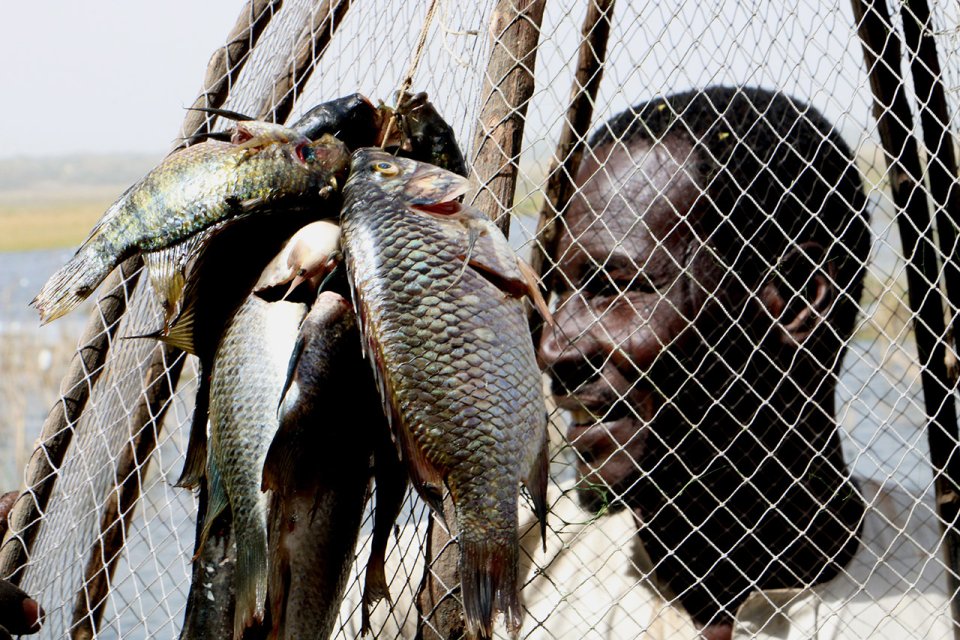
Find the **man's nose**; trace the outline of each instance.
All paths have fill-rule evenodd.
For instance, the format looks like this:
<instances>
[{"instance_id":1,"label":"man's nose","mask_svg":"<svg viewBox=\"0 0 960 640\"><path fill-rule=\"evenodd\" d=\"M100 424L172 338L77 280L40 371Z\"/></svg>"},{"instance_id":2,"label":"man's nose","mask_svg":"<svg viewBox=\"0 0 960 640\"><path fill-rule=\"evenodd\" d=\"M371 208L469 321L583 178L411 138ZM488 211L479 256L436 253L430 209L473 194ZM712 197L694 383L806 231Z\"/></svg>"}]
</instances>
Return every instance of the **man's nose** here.
<instances>
[{"instance_id":1,"label":"man's nose","mask_svg":"<svg viewBox=\"0 0 960 640\"><path fill-rule=\"evenodd\" d=\"M599 378L607 355L591 330L576 322L565 321L563 312L555 316L556 324L551 328L546 328L543 333L538 350L538 356L541 363L546 369L551 379L551 390L554 395L566 395L574 393L578 388Z\"/></svg>"}]
</instances>

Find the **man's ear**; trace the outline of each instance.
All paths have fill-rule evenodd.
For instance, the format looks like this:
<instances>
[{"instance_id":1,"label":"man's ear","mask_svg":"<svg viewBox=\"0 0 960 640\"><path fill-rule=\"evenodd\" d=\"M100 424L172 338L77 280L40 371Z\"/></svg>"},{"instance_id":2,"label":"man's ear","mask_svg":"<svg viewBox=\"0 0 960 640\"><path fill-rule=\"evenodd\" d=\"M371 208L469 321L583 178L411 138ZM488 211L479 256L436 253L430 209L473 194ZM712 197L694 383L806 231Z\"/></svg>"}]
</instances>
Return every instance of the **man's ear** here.
<instances>
[{"instance_id":1,"label":"man's ear","mask_svg":"<svg viewBox=\"0 0 960 640\"><path fill-rule=\"evenodd\" d=\"M817 242L806 242L791 248L782 257L761 290L761 300L781 330L781 341L790 344L803 343L824 320L837 295L834 279L834 267L826 262L826 250Z\"/></svg>"}]
</instances>

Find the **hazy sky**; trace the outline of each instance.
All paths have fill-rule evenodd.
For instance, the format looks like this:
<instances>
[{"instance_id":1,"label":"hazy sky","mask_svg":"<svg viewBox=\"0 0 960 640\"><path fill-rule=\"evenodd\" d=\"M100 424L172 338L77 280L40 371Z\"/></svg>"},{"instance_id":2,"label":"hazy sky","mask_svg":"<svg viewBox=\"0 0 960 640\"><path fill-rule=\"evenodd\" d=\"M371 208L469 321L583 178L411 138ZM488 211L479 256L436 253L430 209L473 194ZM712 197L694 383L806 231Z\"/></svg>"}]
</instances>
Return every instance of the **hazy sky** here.
<instances>
[{"instance_id":1,"label":"hazy sky","mask_svg":"<svg viewBox=\"0 0 960 640\"><path fill-rule=\"evenodd\" d=\"M40 0L33 2L4 2L4 31L0 44L0 157L27 155L58 155L77 152L104 153L120 151L165 152L177 134L185 106L190 105L199 91L208 59L216 47L221 46L246 0Z\"/></svg>"}]
</instances>

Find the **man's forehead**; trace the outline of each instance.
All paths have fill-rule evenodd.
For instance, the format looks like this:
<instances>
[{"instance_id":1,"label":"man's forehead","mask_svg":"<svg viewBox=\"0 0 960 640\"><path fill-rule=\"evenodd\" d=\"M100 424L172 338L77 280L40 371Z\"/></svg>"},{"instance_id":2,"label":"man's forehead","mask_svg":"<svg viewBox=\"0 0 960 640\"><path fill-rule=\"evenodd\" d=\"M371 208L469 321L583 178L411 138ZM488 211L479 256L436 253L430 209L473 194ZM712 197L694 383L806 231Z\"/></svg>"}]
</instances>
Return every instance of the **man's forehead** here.
<instances>
[{"instance_id":1,"label":"man's forehead","mask_svg":"<svg viewBox=\"0 0 960 640\"><path fill-rule=\"evenodd\" d=\"M578 175L579 192L574 201L567 222L574 236L593 235L603 233L622 239L641 230L654 230L662 233L686 219L699 192L695 179L695 159L692 144L675 136L654 143L644 140L629 143L613 142L598 147L586 155Z\"/></svg>"}]
</instances>

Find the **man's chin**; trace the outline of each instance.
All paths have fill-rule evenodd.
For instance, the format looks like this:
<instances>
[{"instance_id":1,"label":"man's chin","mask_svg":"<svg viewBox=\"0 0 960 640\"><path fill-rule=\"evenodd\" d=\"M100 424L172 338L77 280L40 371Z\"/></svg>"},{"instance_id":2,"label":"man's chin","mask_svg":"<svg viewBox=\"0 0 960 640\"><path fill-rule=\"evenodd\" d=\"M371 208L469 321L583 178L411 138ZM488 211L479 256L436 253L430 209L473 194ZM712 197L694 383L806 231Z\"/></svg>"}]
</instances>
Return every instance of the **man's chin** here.
<instances>
[{"instance_id":1,"label":"man's chin","mask_svg":"<svg viewBox=\"0 0 960 640\"><path fill-rule=\"evenodd\" d=\"M577 471L578 481L576 487L578 500L583 508L593 513L614 512L623 509L625 493L633 489L642 476L638 461L643 457L647 432L646 423L628 415L612 422L585 424L572 423L567 429L567 438L577 455Z\"/></svg>"}]
</instances>

